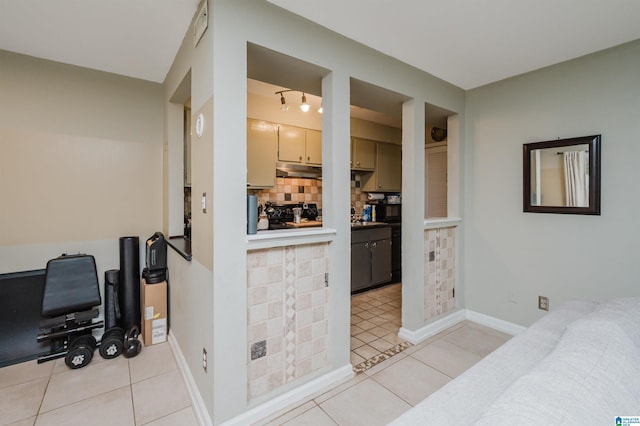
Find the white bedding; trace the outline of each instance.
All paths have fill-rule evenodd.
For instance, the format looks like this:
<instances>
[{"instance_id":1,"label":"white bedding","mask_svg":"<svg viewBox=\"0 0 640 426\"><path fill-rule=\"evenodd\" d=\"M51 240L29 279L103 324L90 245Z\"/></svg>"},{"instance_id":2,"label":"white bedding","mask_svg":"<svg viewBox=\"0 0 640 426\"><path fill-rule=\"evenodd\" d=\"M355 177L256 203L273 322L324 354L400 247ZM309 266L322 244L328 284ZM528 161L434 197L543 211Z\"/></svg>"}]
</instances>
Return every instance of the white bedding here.
<instances>
[{"instance_id":1,"label":"white bedding","mask_svg":"<svg viewBox=\"0 0 640 426\"><path fill-rule=\"evenodd\" d=\"M523 333L513 338L470 369L391 423L395 426L406 425L501 425L614 424L615 416L640 415L640 298L624 298L601 304L587 301L575 301L567 302L538 321Z\"/></svg>"}]
</instances>

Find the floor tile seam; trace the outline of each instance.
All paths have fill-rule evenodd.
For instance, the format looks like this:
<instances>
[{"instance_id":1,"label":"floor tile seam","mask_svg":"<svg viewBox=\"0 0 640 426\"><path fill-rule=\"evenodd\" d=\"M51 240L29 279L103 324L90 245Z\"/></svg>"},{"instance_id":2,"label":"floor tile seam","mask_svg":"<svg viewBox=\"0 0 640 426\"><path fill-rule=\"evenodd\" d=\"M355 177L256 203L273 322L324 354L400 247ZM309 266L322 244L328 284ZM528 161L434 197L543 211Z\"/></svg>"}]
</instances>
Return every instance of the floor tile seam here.
<instances>
[{"instance_id":1,"label":"floor tile seam","mask_svg":"<svg viewBox=\"0 0 640 426\"><path fill-rule=\"evenodd\" d=\"M287 419L282 423L278 422L278 425L283 425L297 418L306 413L314 408L319 407L319 406L314 399L309 399L299 404L277 417L265 423L261 423L259 422L255 424L266 425L275 422L279 419L284 417L288 414L310 403L313 405L304 410L296 415L292 417Z\"/></svg>"},{"instance_id":2,"label":"floor tile seam","mask_svg":"<svg viewBox=\"0 0 640 426\"><path fill-rule=\"evenodd\" d=\"M41 411L45 396L47 392L53 376L53 372L55 369L55 364L51 370L51 373L47 379L47 383L40 399L36 413L35 412L36 417L38 416L40 415L40 411ZM36 419L36 423L37 421L37 417Z\"/></svg>"},{"instance_id":3,"label":"floor tile seam","mask_svg":"<svg viewBox=\"0 0 640 426\"><path fill-rule=\"evenodd\" d=\"M496 348L492 350L488 353L479 353L464 347L454 342L448 341L447 339L447 343L449 343L464 351L468 352L481 357L482 358L486 357L489 353L493 352Z\"/></svg>"},{"instance_id":4,"label":"floor tile seam","mask_svg":"<svg viewBox=\"0 0 640 426\"><path fill-rule=\"evenodd\" d=\"M336 426L340 426L340 424L324 409L321 405L317 404L317 407L333 422ZM329 400L325 401L326 402Z\"/></svg>"},{"instance_id":5,"label":"floor tile seam","mask_svg":"<svg viewBox=\"0 0 640 426\"><path fill-rule=\"evenodd\" d=\"M382 383L377 380L376 380L375 376L380 373L376 373L375 375L368 377L371 379L376 383L391 393L402 401L409 405L410 407L414 407L414 405L410 402L406 400L391 389L387 387Z\"/></svg>"},{"instance_id":6,"label":"floor tile seam","mask_svg":"<svg viewBox=\"0 0 640 426\"><path fill-rule=\"evenodd\" d=\"M50 375L49 377L45 376L41 376L43 377L33 378L29 379L25 381L17 383L14 383L10 385L4 386L0 386L0 391L7 390L8 390L14 387L28 384L37 381L47 379L47 383L48 383L50 379Z\"/></svg>"},{"instance_id":7,"label":"floor tile seam","mask_svg":"<svg viewBox=\"0 0 640 426\"><path fill-rule=\"evenodd\" d=\"M116 391L127 387L131 387L130 383L129 385L125 385L104 391L94 395L84 397L80 399L56 407L43 412L41 412L39 407L37 415L38 416L63 408L94 398L98 397L107 393Z\"/></svg>"},{"instance_id":8,"label":"floor tile seam","mask_svg":"<svg viewBox=\"0 0 640 426\"><path fill-rule=\"evenodd\" d=\"M448 374L437 367L426 362L420 359L413 356L416 352L409 354L406 356L410 357L428 367L444 375L452 380L456 378L454 377L453 377Z\"/></svg>"},{"instance_id":9,"label":"floor tile seam","mask_svg":"<svg viewBox=\"0 0 640 426\"><path fill-rule=\"evenodd\" d=\"M329 390L318 396L312 399L312 400L317 406L321 407L321 405L343 393L349 389L367 379L357 379L355 374L351 380L340 385L338 387L344 386L344 389L343 389L334 395L326 399L321 402L316 401L327 393L334 391L337 387Z\"/></svg>"},{"instance_id":10,"label":"floor tile seam","mask_svg":"<svg viewBox=\"0 0 640 426\"><path fill-rule=\"evenodd\" d=\"M138 424L135 418L135 406L133 410L134 418L134 422L135 426L142 426L147 425L172 415L187 408L191 408L193 411L192 405L190 404L185 407L179 408L174 411L171 412L150 420L145 423L142 423Z\"/></svg>"},{"instance_id":11,"label":"floor tile seam","mask_svg":"<svg viewBox=\"0 0 640 426\"><path fill-rule=\"evenodd\" d=\"M162 376L165 376L172 373L177 372L179 373L180 380L186 388L186 384L179 369L177 368L169 371L165 371L161 373L133 382L132 383L130 379L130 385L132 386L140 384L150 380L155 379Z\"/></svg>"},{"instance_id":12,"label":"floor tile seam","mask_svg":"<svg viewBox=\"0 0 640 426\"><path fill-rule=\"evenodd\" d=\"M164 374L166 374L171 373L176 371L180 372L179 367L175 366L176 367L169 370L163 371L159 373L156 373L148 377L145 377L134 382L130 375L130 382L132 385L140 383L144 381L158 377Z\"/></svg>"}]
</instances>

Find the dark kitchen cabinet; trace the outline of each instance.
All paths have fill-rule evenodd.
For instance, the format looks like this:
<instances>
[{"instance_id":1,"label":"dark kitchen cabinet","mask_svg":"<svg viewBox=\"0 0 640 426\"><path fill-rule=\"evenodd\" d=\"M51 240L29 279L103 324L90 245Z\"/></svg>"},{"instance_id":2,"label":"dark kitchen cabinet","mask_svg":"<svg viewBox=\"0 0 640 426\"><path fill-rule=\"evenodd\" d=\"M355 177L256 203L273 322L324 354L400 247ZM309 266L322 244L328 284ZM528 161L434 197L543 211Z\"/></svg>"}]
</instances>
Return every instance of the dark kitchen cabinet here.
<instances>
[{"instance_id":1,"label":"dark kitchen cabinet","mask_svg":"<svg viewBox=\"0 0 640 426\"><path fill-rule=\"evenodd\" d=\"M402 242L401 223L391 223L392 231L392 239L391 237L392 245L392 279L393 283L401 281L402 271L402 263L401 246Z\"/></svg>"},{"instance_id":2,"label":"dark kitchen cabinet","mask_svg":"<svg viewBox=\"0 0 640 426\"><path fill-rule=\"evenodd\" d=\"M387 226L380 227L362 227L352 228L351 237L351 291L354 292L390 282L392 274L391 249L391 227Z\"/></svg>"}]
</instances>

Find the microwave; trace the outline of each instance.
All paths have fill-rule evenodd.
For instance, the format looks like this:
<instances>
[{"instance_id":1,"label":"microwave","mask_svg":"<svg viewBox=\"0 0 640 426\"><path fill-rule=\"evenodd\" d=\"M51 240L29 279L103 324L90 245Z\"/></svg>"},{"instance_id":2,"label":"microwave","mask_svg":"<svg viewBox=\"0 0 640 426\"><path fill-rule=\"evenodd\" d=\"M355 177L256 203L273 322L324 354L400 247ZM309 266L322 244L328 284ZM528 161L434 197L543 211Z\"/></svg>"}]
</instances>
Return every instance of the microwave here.
<instances>
[{"instance_id":1,"label":"microwave","mask_svg":"<svg viewBox=\"0 0 640 426\"><path fill-rule=\"evenodd\" d=\"M377 220L390 223L395 222L401 222L401 204L379 204L376 208Z\"/></svg>"}]
</instances>

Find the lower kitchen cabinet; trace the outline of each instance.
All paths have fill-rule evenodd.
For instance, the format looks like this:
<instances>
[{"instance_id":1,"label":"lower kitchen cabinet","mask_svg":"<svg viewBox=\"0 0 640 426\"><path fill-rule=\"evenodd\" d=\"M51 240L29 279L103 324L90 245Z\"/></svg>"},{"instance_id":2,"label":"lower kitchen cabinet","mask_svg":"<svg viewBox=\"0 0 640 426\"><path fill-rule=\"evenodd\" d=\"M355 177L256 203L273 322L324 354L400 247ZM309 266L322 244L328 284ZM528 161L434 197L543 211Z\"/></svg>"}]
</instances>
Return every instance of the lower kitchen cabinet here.
<instances>
[{"instance_id":1,"label":"lower kitchen cabinet","mask_svg":"<svg viewBox=\"0 0 640 426\"><path fill-rule=\"evenodd\" d=\"M392 274L391 241L391 227L387 226L373 228L361 227L352 228L351 235L351 291L354 292L390 282Z\"/></svg>"}]
</instances>

